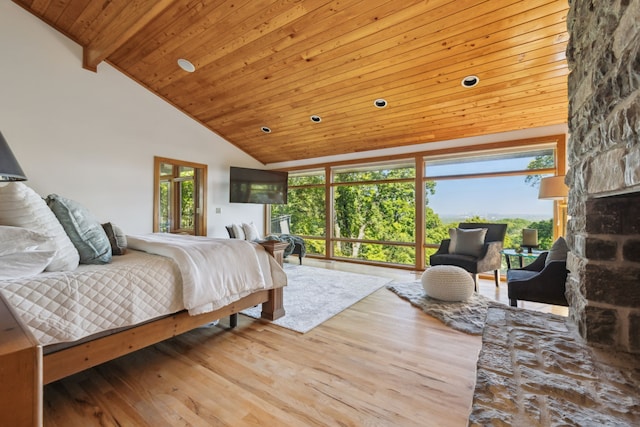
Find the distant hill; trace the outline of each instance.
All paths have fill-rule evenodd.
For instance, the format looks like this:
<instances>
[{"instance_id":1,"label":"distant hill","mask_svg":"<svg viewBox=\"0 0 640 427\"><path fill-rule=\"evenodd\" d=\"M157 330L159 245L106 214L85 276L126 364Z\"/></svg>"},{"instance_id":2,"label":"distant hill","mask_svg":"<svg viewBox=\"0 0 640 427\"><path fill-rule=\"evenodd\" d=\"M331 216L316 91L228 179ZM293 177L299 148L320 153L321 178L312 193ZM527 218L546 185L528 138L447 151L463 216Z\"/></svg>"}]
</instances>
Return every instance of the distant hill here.
<instances>
[{"instance_id":1,"label":"distant hill","mask_svg":"<svg viewBox=\"0 0 640 427\"><path fill-rule=\"evenodd\" d=\"M543 215L519 214L485 214L487 215L473 214L469 213L464 215L439 215L443 223L463 222L472 217L477 215L490 221L498 221L502 219L525 219L534 222L542 220L547 220L552 219L552 217Z\"/></svg>"}]
</instances>

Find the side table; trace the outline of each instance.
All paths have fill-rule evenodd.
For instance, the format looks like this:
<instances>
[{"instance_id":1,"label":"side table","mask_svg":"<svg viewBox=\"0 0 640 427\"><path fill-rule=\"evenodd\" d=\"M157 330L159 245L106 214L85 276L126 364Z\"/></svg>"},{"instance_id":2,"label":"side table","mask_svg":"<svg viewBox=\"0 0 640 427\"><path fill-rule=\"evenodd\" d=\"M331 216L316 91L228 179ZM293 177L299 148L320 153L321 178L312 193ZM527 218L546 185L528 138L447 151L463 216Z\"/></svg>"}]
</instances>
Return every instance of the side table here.
<instances>
[{"instance_id":1,"label":"side table","mask_svg":"<svg viewBox=\"0 0 640 427\"><path fill-rule=\"evenodd\" d=\"M514 249L505 249L500 252L505 256L507 267L507 269L511 269L511 257L517 257L519 260L519 268L524 268L524 259L532 260L538 257L543 251L532 251L532 253L524 252L518 252Z\"/></svg>"}]
</instances>

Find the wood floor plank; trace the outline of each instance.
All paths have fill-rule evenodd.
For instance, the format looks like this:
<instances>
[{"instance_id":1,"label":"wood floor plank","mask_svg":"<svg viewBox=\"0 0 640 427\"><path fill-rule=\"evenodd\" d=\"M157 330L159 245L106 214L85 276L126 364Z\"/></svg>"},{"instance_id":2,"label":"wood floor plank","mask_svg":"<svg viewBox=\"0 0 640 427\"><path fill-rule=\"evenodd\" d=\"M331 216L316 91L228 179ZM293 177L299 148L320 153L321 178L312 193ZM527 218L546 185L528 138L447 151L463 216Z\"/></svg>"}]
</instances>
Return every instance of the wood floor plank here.
<instances>
[{"instance_id":1,"label":"wood floor plank","mask_svg":"<svg viewBox=\"0 0 640 427\"><path fill-rule=\"evenodd\" d=\"M449 328L383 288L303 335L263 321L240 316L237 328L229 331L226 319L213 327L203 327L45 386L44 426L399 426L466 426L475 380L475 368L482 339ZM403 281L415 280L419 273L309 260L305 264L383 276ZM491 280L480 280L480 293L503 302L507 301L505 284L497 289ZM541 310L552 310L545 306L537 306Z\"/></svg>"}]
</instances>

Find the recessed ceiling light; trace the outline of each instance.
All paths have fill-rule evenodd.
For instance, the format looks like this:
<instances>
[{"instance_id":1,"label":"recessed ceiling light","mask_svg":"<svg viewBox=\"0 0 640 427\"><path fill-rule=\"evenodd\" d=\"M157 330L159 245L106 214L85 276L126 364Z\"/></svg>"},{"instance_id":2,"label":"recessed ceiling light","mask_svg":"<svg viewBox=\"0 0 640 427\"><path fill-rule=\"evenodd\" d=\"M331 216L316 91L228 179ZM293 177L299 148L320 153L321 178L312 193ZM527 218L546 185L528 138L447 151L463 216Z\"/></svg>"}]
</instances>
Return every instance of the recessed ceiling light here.
<instances>
[{"instance_id":1,"label":"recessed ceiling light","mask_svg":"<svg viewBox=\"0 0 640 427\"><path fill-rule=\"evenodd\" d=\"M386 100L381 98L377 99L374 102L375 107L380 108L385 108L388 104Z\"/></svg>"},{"instance_id":2,"label":"recessed ceiling light","mask_svg":"<svg viewBox=\"0 0 640 427\"><path fill-rule=\"evenodd\" d=\"M266 126L262 126L264 127L261 127L261 131L265 133L267 133L267 134L272 132L270 128Z\"/></svg>"},{"instance_id":3,"label":"recessed ceiling light","mask_svg":"<svg viewBox=\"0 0 640 427\"><path fill-rule=\"evenodd\" d=\"M311 121L315 123L319 123L323 120L322 119L320 116L316 115L311 115L310 118Z\"/></svg>"},{"instance_id":4,"label":"recessed ceiling light","mask_svg":"<svg viewBox=\"0 0 640 427\"><path fill-rule=\"evenodd\" d=\"M474 75L470 75L463 78L461 82L461 85L466 88L470 88L475 86L479 83L479 79L478 77Z\"/></svg>"},{"instance_id":5,"label":"recessed ceiling light","mask_svg":"<svg viewBox=\"0 0 640 427\"><path fill-rule=\"evenodd\" d=\"M188 72L194 72L196 68L195 67L191 62L185 59L181 58L177 60L177 62L181 69Z\"/></svg>"}]
</instances>

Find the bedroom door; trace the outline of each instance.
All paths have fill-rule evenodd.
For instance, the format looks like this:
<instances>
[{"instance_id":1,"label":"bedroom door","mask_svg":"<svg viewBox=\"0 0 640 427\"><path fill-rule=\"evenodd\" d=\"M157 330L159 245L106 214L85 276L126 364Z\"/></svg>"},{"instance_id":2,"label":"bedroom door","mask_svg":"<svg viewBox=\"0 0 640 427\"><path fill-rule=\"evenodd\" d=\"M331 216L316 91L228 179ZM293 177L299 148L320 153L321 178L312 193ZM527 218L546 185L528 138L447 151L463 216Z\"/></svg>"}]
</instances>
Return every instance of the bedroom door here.
<instances>
[{"instance_id":1,"label":"bedroom door","mask_svg":"<svg viewBox=\"0 0 640 427\"><path fill-rule=\"evenodd\" d=\"M207 234L206 221L206 197L207 165L159 157L154 157L154 214L153 222L154 232L164 232L180 234L203 235Z\"/></svg>"}]
</instances>

